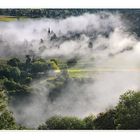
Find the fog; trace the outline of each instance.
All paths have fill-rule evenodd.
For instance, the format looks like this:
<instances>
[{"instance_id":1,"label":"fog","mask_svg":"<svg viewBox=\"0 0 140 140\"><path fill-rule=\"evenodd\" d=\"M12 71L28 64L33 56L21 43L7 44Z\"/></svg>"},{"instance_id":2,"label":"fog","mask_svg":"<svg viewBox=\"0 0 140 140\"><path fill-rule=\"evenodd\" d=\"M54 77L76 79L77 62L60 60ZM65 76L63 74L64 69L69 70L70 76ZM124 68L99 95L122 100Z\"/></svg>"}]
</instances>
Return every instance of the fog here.
<instances>
[{"instance_id":1,"label":"fog","mask_svg":"<svg viewBox=\"0 0 140 140\"><path fill-rule=\"evenodd\" d=\"M74 67L86 69L89 73L89 77L93 80L89 82L83 83L79 83L74 80L69 82L66 87L62 90L62 94L52 102L48 96L50 90L44 81L46 79L35 81L30 85L33 89L32 98L18 106L10 106L10 108L13 112L17 122L28 127L36 127L40 124L44 123L47 119L54 115L73 116L77 116L82 118L91 114L97 115L99 113L115 106L118 102L120 95L129 90L139 90L140 73L140 43L136 36L128 30L128 26L118 13L113 14L104 12L100 12L95 14L86 14L76 17L69 17L65 19L38 19L34 20L30 19L12 22L0 22L0 57L11 57L15 56L19 57L23 57L27 54L31 54L47 59L47 58L60 57L66 60L77 57L79 61ZM56 38L51 40L51 35L54 35L55 32ZM48 29L52 32L48 35Z\"/></svg>"}]
</instances>

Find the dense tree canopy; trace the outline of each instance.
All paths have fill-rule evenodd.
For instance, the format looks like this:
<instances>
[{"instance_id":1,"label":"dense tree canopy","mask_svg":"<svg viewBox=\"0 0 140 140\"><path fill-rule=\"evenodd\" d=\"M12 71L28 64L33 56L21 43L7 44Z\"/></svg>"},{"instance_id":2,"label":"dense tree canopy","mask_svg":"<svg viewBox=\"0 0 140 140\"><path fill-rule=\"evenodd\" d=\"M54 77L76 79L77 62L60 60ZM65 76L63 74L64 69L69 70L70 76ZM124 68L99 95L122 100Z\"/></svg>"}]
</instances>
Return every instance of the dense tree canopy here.
<instances>
[{"instance_id":1,"label":"dense tree canopy","mask_svg":"<svg viewBox=\"0 0 140 140\"><path fill-rule=\"evenodd\" d=\"M85 122L80 119L79 119L76 117L67 117L55 116L47 120L45 124L39 127L39 129L49 130L53 129L52 130L74 130L79 129L77 130L84 129L85 129Z\"/></svg>"},{"instance_id":2,"label":"dense tree canopy","mask_svg":"<svg viewBox=\"0 0 140 140\"><path fill-rule=\"evenodd\" d=\"M140 92L129 91L130 92L126 92L124 95L123 94L120 98L119 104L117 105L116 110L116 118L115 123L117 127L115 128L120 129L140 129Z\"/></svg>"},{"instance_id":3,"label":"dense tree canopy","mask_svg":"<svg viewBox=\"0 0 140 140\"><path fill-rule=\"evenodd\" d=\"M7 106L7 98L5 94L7 94L2 90L0 90L0 115L2 111L3 112L6 108Z\"/></svg>"},{"instance_id":4,"label":"dense tree canopy","mask_svg":"<svg viewBox=\"0 0 140 140\"><path fill-rule=\"evenodd\" d=\"M18 127L12 114L12 113L6 110L6 111L3 112L0 116L0 129L7 130L11 130L18 129Z\"/></svg>"},{"instance_id":5,"label":"dense tree canopy","mask_svg":"<svg viewBox=\"0 0 140 140\"><path fill-rule=\"evenodd\" d=\"M6 93L4 91L0 91L0 131L2 129L6 130L10 130L17 129L20 127L16 124L15 119L13 116L13 114L9 111L7 109L7 100Z\"/></svg>"},{"instance_id":6,"label":"dense tree canopy","mask_svg":"<svg viewBox=\"0 0 140 140\"><path fill-rule=\"evenodd\" d=\"M99 114L95 120L94 119L95 129L103 130L107 130L116 129L116 127L114 123L115 119L115 112L116 114L115 110L111 109L113 110L109 110L105 112Z\"/></svg>"},{"instance_id":7,"label":"dense tree canopy","mask_svg":"<svg viewBox=\"0 0 140 140\"><path fill-rule=\"evenodd\" d=\"M20 65L20 60L16 58L13 58L9 60L8 59L7 64L12 66L17 67Z\"/></svg>"},{"instance_id":8,"label":"dense tree canopy","mask_svg":"<svg viewBox=\"0 0 140 140\"><path fill-rule=\"evenodd\" d=\"M95 123L94 125L95 117L94 115L89 115L89 116L84 118L83 120L85 123L85 129L90 130L96 129L95 128Z\"/></svg>"}]
</instances>

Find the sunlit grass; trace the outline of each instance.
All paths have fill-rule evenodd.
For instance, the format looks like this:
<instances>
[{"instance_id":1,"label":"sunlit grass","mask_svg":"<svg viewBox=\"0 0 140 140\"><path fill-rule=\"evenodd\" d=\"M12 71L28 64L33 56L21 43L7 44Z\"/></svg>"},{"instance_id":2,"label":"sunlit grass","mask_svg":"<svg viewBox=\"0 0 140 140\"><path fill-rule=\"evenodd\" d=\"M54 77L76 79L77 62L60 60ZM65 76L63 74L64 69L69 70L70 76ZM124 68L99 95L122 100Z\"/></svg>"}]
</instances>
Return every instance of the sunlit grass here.
<instances>
[{"instance_id":1,"label":"sunlit grass","mask_svg":"<svg viewBox=\"0 0 140 140\"><path fill-rule=\"evenodd\" d=\"M86 77L88 74L86 70L78 69L69 69L68 71L69 77L74 78L79 78Z\"/></svg>"},{"instance_id":2,"label":"sunlit grass","mask_svg":"<svg viewBox=\"0 0 140 140\"><path fill-rule=\"evenodd\" d=\"M16 17L8 16L0 16L0 21L8 22L12 21L16 21L18 19Z\"/></svg>"},{"instance_id":3,"label":"sunlit grass","mask_svg":"<svg viewBox=\"0 0 140 140\"><path fill-rule=\"evenodd\" d=\"M19 20L23 20L28 18L25 17L19 17L19 18L12 16L0 16L0 22L9 22Z\"/></svg>"}]
</instances>

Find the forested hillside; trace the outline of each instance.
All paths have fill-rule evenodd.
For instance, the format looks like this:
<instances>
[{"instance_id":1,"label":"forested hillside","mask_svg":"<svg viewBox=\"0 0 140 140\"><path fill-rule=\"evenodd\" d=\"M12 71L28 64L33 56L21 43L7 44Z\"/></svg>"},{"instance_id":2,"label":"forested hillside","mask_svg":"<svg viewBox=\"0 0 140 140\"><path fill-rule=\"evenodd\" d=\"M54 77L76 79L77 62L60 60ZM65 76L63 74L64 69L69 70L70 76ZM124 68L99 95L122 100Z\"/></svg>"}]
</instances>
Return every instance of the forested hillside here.
<instances>
[{"instance_id":1,"label":"forested hillside","mask_svg":"<svg viewBox=\"0 0 140 140\"><path fill-rule=\"evenodd\" d=\"M25 62L21 62L18 58L13 58L1 64L0 71L1 90L0 93L0 109L1 113L0 120L0 129L32 129L23 127L25 126L20 126L16 123L12 112L8 111L8 103L18 106L18 103L28 99L32 95L30 84L32 80L40 78L47 75L49 69L55 70L60 69L57 65L56 60L50 60L47 62L42 59L30 60L28 55ZM45 124L41 124L38 127L39 130L47 130L54 129L58 130L73 129L79 129L77 130L86 129L88 130L93 129L120 129L140 129L140 103L139 105L140 99L140 92L128 91L121 96L118 105L112 109L110 109L97 115L98 116L90 115L82 119L75 117L70 117L54 116L47 120ZM50 98L52 101L57 98L58 94L63 86L65 86L67 80L71 80L71 78L66 77L63 73L59 73L55 79L48 79L49 83L54 85L54 87L50 93ZM59 81L57 84L57 79Z\"/></svg>"},{"instance_id":2,"label":"forested hillside","mask_svg":"<svg viewBox=\"0 0 140 140\"><path fill-rule=\"evenodd\" d=\"M115 9L114 10L108 9L0 9L0 130L21 130L25 129L48 130L123 130L140 129L140 90L139 86L140 70L139 64L140 60L139 38L140 34L139 30L140 28L140 10L122 9L123 10Z\"/></svg>"}]
</instances>

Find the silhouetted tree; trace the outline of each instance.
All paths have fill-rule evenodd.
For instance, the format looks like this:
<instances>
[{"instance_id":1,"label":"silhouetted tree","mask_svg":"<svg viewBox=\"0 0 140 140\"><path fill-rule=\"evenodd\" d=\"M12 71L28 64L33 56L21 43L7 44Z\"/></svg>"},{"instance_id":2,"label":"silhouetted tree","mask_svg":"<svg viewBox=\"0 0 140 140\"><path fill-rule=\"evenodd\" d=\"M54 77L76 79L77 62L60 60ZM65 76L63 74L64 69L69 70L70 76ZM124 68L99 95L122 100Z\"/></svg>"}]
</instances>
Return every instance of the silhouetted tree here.
<instances>
[{"instance_id":1,"label":"silhouetted tree","mask_svg":"<svg viewBox=\"0 0 140 140\"><path fill-rule=\"evenodd\" d=\"M95 129L107 130L116 129L115 122L114 124L115 119L115 115L116 111L112 109L110 110L109 110L103 113L100 113L94 121Z\"/></svg>"},{"instance_id":2,"label":"silhouetted tree","mask_svg":"<svg viewBox=\"0 0 140 140\"><path fill-rule=\"evenodd\" d=\"M7 64L11 66L18 67L20 64L20 60L16 58L13 58L9 60L8 59Z\"/></svg>"}]
</instances>

